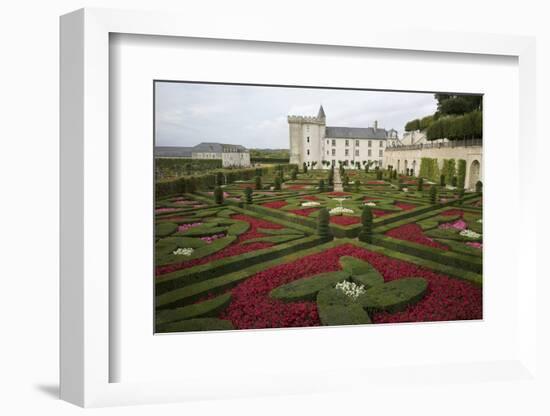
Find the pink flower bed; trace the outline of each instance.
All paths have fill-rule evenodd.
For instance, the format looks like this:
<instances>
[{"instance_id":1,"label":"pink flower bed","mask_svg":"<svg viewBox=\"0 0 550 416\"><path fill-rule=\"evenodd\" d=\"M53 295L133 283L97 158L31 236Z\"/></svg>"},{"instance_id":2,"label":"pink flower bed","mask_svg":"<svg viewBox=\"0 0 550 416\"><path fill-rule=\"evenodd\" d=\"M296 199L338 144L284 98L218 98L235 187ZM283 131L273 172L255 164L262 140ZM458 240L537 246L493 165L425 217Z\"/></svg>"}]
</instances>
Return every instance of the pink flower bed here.
<instances>
[{"instance_id":1,"label":"pink flower bed","mask_svg":"<svg viewBox=\"0 0 550 416\"><path fill-rule=\"evenodd\" d=\"M320 325L316 303L307 301L286 303L269 297L270 290L301 278L327 272L340 270L339 261L340 256L353 256L370 262L383 276L385 281L389 281L412 276L425 278L428 282L428 291L422 300L403 311L395 313L379 312L370 315L374 323L482 319L482 293L481 289L467 282L453 279L425 268L368 251L350 244L346 244L317 254L310 255L290 263L279 265L255 274L232 289L232 300L228 307L220 314L220 318L230 320L237 329L316 326Z\"/></svg>"},{"instance_id":2,"label":"pink flower bed","mask_svg":"<svg viewBox=\"0 0 550 416\"><path fill-rule=\"evenodd\" d=\"M465 230L467 227L467 223L461 219L458 220L450 223L444 223L440 225L439 226L440 229L448 229Z\"/></svg>"},{"instance_id":3,"label":"pink flower bed","mask_svg":"<svg viewBox=\"0 0 550 416\"><path fill-rule=\"evenodd\" d=\"M336 216L331 216L330 219L330 223L336 224L338 225L347 226L360 223L361 222L361 218L357 216L347 216L340 215Z\"/></svg>"},{"instance_id":4,"label":"pink flower bed","mask_svg":"<svg viewBox=\"0 0 550 416\"><path fill-rule=\"evenodd\" d=\"M417 207L417 205L413 204L406 203L402 202L395 202L395 206L403 210L404 211L408 211L413 209Z\"/></svg>"},{"instance_id":5,"label":"pink flower bed","mask_svg":"<svg viewBox=\"0 0 550 416\"><path fill-rule=\"evenodd\" d=\"M318 201L318 198L314 195L307 195L309 196L305 196L301 197L305 200L312 201Z\"/></svg>"},{"instance_id":6,"label":"pink flower bed","mask_svg":"<svg viewBox=\"0 0 550 416\"><path fill-rule=\"evenodd\" d=\"M277 209L279 209L289 204L285 201L274 201L270 202L266 202L261 205L268 208Z\"/></svg>"},{"instance_id":7,"label":"pink flower bed","mask_svg":"<svg viewBox=\"0 0 550 416\"><path fill-rule=\"evenodd\" d=\"M237 214L230 218L247 222L251 225L248 231L238 236L237 240L230 245L219 251L208 256L191 260L185 262L156 267L156 277L169 273L203 264L224 258L246 253L271 247L273 243L261 242L246 244L240 244L247 240L256 238L265 237L266 235L257 231L258 228L273 229L277 229L284 228L280 225L245 215L241 214Z\"/></svg>"},{"instance_id":8,"label":"pink flower bed","mask_svg":"<svg viewBox=\"0 0 550 416\"><path fill-rule=\"evenodd\" d=\"M214 241L220 238L224 238L225 236L225 234L221 233L223 234L216 234L214 235L201 237L201 240L207 242L205 243L210 244Z\"/></svg>"},{"instance_id":9,"label":"pink flower bed","mask_svg":"<svg viewBox=\"0 0 550 416\"><path fill-rule=\"evenodd\" d=\"M482 249L483 246L482 243L476 242L466 242L465 244L468 246L479 249Z\"/></svg>"},{"instance_id":10,"label":"pink flower bed","mask_svg":"<svg viewBox=\"0 0 550 416\"><path fill-rule=\"evenodd\" d=\"M179 209L177 208L163 207L165 208L159 208L155 209L155 214L167 213L176 211Z\"/></svg>"},{"instance_id":11,"label":"pink flower bed","mask_svg":"<svg viewBox=\"0 0 550 416\"><path fill-rule=\"evenodd\" d=\"M445 216L452 216L457 215L461 217L462 219L464 212L464 211L457 209L450 209L448 210L443 212L439 214Z\"/></svg>"},{"instance_id":12,"label":"pink flower bed","mask_svg":"<svg viewBox=\"0 0 550 416\"><path fill-rule=\"evenodd\" d=\"M294 214L302 216L307 217L320 208L305 208L303 209L289 210L288 212L294 213Z\"/></svg>"},{"instance_id":13,"label":"pink flower bed","mask_svg":"<svg viewBox=\"0 0 550 416\"><path fill-rule=\"evenodd\" d=\"M448 250L448 247L428 237L423 233L422 228L418 225L414 223L410 223L398 227L388 231L384 234L390 237L402 240L437 248L444 250Z\"/></svg>"},{"instance_id":14,"label":"pink flower bed","mask_svg":"<svg viewBox=\"0 0 550 416\"><path fill-rule=\"evenodd\" d=\"M195 223L191 223L179 225L177 231L179 232L183 232L189 229L190 228L196 227L204 224L201 222L197 222Z\"/></svg>"}]
</instances>

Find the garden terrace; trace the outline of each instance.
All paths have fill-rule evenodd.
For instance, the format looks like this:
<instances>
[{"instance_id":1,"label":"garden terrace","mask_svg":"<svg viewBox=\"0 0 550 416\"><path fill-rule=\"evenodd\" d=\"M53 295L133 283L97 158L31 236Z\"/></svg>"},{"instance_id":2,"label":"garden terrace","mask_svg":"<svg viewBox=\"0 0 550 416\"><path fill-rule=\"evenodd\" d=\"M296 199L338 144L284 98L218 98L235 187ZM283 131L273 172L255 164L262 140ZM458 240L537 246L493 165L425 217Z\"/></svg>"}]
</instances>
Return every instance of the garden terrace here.
<instances>
[{"instance_id":1,"label":"garden terrace","mask_svg":"<svg viewBox=\"0 0 550 416\"><path fill-rule=\"evenodd\" d=\"M348 179L343 192L334 192L329 188L327 171L313 170L295 175L288 165L262 169L260 185L255 179L256 171L221 185L221 201L214 197L215 184L210 177L192 192L157 193L155 208L155 263L156 331L166 332L303 326L362 324L439 320L478 319L482 318L482 195L473 192L462 194L455 188L442 186L425 179L421 190L416 177L390 178L390 173L359 170L345 171ZM362 213L368 206L373 216L368 243L356 239L363 230ZM319 235L322 208L329 213L326 235ZM281 189L274 189L275 179L280 176L283 170ZM430 187L436 188L436 199L432 200ZM326 189L318 188L322 178Z\"/></svg>"}]
</instances>

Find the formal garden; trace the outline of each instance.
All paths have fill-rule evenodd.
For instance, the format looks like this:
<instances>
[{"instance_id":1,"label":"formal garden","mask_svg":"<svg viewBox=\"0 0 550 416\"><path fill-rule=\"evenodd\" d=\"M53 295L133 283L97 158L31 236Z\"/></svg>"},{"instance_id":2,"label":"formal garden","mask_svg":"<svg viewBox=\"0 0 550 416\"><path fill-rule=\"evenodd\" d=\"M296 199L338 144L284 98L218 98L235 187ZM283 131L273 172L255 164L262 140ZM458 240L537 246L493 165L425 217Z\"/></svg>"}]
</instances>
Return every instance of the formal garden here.
<instances>
[{"instance_id":1,"label":"formal garden","mask_svg":"<svg viewBox=\"0 0 550 416\"><path fill-rule=\"evenodd\" d=\"M482 319L482 185L479 181L473 190L464 190L464 174L461 160L446 165L436 181L426 161L421 177L399 174L391 167L380 169L365 165L352 169L311 169L285 164L264 166L260 168L224 170L217 168L171 180L157 181L155 216L155 274L156 332L170 332L436 321Z\"/></svg>"}]
</instances>

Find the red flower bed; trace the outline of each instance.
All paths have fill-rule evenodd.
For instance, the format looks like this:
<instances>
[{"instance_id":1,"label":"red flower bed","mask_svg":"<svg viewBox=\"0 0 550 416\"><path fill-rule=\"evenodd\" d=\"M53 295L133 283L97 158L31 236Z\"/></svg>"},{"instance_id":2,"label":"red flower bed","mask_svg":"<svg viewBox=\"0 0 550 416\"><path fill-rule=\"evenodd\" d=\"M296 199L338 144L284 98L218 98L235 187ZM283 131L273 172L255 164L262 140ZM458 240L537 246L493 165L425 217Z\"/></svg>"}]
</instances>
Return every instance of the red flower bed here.
<instances>
[{"instance_id":1,"label":"red flower bed","mask_svg":"<svg viewBox=\"0 0 550 416\"><path fill-rule=\"evenodd\" d=\"M275 229L279 229L284 228L280 225L245 215L237 214L230 218L247 222L251 225L248 231L238 236L235 242L221 250L208 256L191 260L186 262L178 263L156 267L156 276L158 276L176 271L203 264L224 258L242 254L271 247L272 243L261 242L246 244L240 244L249 239L264 237L267 235L257 231L258 228Z\"/></svg>"},{"instance_id":2,"label":"red flower bed","mask_svg":"<svg viewBox=\"0 0 550 416\"><path fill-rule=\"evenodd\" d=\"M311 214L319 209L320 208L306 208L302 209L290 210L288 212L294 213L294 214L302 216L307 217Z\"/></svg>"},{"instance_id":3,"label":"red flower bed","mask_svg":"<svg viewBox=\"0 0 550 416\"><path fill-rule=\"evenodd\" d=\"M268 208L279 209L289 204L285 201L274 201L270 202L267 202L261 205Z\"/></svg>"},{"instance_id":4,"label":"red flower bed","mask_svg":"<svg viewBox=\"0 0 550 416\"><path fill-rule=\"evenodd\" d=\"M357 216L331 216L330 219L330 223L336 224L339 225L346 226L360 223L361 222L361 218Z\"/></svg>"},{"instance_id":5,"label":"red flower bed","mask_svg":"<svg viewBox=\"0 0 550 416\"><path fill-rule=\"evenodd\" d=\"M291 185L284 188L287 190L301 190L305 189L305 186L303 185Z\"/></svg>"},{"instance_id":6,"label":"red flower bed","mask_svg":"<svg viewBox=\"0 0 550 416\"><path fill-rule=\"evenodd\" d=\"M314 195L309 195L307 196L303 196L302 199L310 201L318 201L318 198Z\"/></svg>"},{"instance_id":7,"label":"red flower bed","mask_svg":"<svg viewBox=\"0 0 550 416\"><path fill-rule=\"evenodd\" d=\"M382 180L370 180L372 181L367 181L366 184L369 185L380 185L385 184L387 183Z\"/></svg>"},{"instance_id":8,"label":"red flower bed","mask_svg":"<svg viewBox=\"0 0 550 416\"><path fill-rule=\"evenodd\" d=\"M465 212L459 209L451 209L440 213L440 215L447 216L451 216L458 215L462 218L464 213Z\"/></svg>"},{"instance_id":9,"label":"red flower bed","mask_svg":"<svg viewBox=\"0 0 550 416\"><path fill-rule=\"evenodd\" d=\"M377 197L371 197L367 196L365 197L364 197L363 201L366 202L374 200L378 200L381 198Z\"/></svg>"},{"instance_id":10,"label":"red flower bed","mask_svg":"<svg viewBox=\"0 0 550 416\"><path fill-rule=\"evenodd\" d=\"M395 202L395 206L405 211L408 211L413 209L417 207L417 205L407 203L399 202Z\"/></svg>"},{"instance_id":11,"label":"red flower bed","mask_svg":"<svg viewBox=\"0 0 550 416\"><path fill-rule=\"evenodd\" d=\"M428 282L428 290L423 299L401 312L394 313L378 312L370 315L374 323L482 319L482 293L481 289L467 282L453 279L425 268L368 251L350 244L346 244L317 254L310 255L293 262L276 266L258 273L238 285L232 289L232 300L229 306L220 314L220 318L230 320L236 328L241 329L282 327L316 326L320 324L315 302L294 302L286 303L270 298L268 293L274 288L301 278L340 269L339 260L340 256L353 256L370 262L383 276L385 281L414 276L425 278Z\"/></svg>"},{"instance_id":12,"label":"red flower bed","mask_svg":"<svg viewBox=\"0 0 550 416\"><path fill-rule=\"evenodd\" d=\"M406 224L393 229L386 232L385 235L398 239L411 242L445 250L448 250L448 247L424 235L422 228L418 225L414 223L409 223L411 224Z\"/></svg>"},{"instance_id":13,"label":"red flower bed","mask_svg":"<svg viewBox=\"0 0 550 416\"><path fill-rule=\"evenodd\" d=\"M388 211L386 211L378 209L373 209L372 212L373 216L376 218L391 214L394 212Z\"/></svg>"},{"instance_id":14,"label":"red flower bed","mask_svg":"<svg viewBox=\"0 0 550 416\"><path fill-rule=\"evenodd\" d=\"M330 192L326 194L329 196L334 196L338 197L349 196L352 194L345 192Z\"/></svg>"}]
</instances>

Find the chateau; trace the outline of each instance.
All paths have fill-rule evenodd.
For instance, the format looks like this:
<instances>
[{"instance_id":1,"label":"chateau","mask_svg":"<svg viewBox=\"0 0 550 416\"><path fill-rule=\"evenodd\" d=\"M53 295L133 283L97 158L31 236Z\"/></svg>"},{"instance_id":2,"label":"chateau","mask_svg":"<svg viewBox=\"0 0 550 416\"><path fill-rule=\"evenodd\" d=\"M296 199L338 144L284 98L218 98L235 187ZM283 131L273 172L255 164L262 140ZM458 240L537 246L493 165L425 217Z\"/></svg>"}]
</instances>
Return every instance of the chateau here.
<instances>
[{"instance_id":1,"label":"chateau","mask_svg":"<svg viewBox=\"0 0 550 416\"><path fill-rule=\"evenodd\" d=\"M308 167L327 168L331 166L338 166L340 161L348 168L362 167L369 162L376 166L384 167L385 149L399 143L397 131L393 129L388 130L378 127L377 120L372 127L361 128L357 127L335 127L326 125L326 117L323 107L320 106L317 117L288 115L290 147L290 163L301 165L305 162Z\"/></svg>"}]
</instances>

